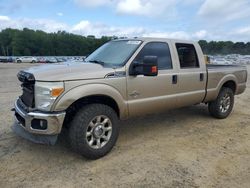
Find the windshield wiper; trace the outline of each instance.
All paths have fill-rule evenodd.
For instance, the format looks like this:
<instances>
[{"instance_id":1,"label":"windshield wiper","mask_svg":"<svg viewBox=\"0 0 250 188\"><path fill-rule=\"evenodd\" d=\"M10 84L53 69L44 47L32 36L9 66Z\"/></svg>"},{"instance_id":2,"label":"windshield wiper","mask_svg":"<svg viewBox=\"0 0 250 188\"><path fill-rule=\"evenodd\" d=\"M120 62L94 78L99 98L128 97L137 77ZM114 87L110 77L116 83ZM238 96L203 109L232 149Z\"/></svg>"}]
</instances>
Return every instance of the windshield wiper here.
<instances>
[{"instance_id":1,"label":"windshield wiper","mask_svg":"<svg viewBox=\"0 0 250 188\"><path fill-rule=\"evenodd\" d=\"M105 62L104 62L100 60L89 60L88 62L99 64L103 66L104 66Z\"/></svg>"}]
</instances>

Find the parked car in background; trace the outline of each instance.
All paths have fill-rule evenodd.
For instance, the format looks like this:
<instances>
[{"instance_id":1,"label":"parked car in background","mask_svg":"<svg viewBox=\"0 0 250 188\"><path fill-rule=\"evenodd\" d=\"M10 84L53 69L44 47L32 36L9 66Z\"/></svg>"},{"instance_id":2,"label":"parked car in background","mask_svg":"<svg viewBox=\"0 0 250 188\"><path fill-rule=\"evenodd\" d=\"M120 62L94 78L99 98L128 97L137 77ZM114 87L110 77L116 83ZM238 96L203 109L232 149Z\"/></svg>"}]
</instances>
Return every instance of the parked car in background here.
<instances>
[{"instance_id":1,"label":"parked car in background","mask_svg":"<svg viewBox=\"0 0 250 188\"><path fill-rule=\"evenodd\" d=\"M57 59L54 57L46 57L45 60L46 58L46 63L58 63Z\"/></svg>"},{"instance_id":2,"label":"parked car in background","mask_svg":"<svg viewBox=\"0 0 250 188\"><path fill-rule=\"evenodd\" d=\"M37 58L29 56L25 56L21 57L17 57L16 60L17 63L36 63L37 62Z\"/></svg>"},{"instance_id":3,"label":"parked car in background","mask_svg":"<svg viewBox=\"0 0 250 188\"><path fill-rule=\"evenodd\" d=\"M11 56L9 57L8 58L8 62L11 63L15 62L15 58Z\"/></svg>"},{"instance_id":4,"label":"parked car in background","mask_svg":"<svg viewBox=\"0 0 250 188\"><path fill-rule=\"evenodd\" d=\"M63 62L67 61L66 58L62 57L55 57L57 60L57 62Z\"/></svg>"},{"instance_id":5,"label":"parked car in background","mask_svg":"<svg viewBox=\"0 0 250 188\"><path fill-rule=\"evenodd\" d=\"M46 61L45 57L37 57L37 63L46 63Z\"/></svg>"},{"instance_id":6,"label":"parked car in background","mask_svg":"<svg viewBox=\"0 0 250 188\"><path fill-rule=\"evenodd\" d=\"M10 56L1 56L0 58L0 62L5 63L12 63L14 60L14 58Z\"/></svg>"},{"instance_id":7,"label":"parked car in background","mask_svg":"<svg viewBox=\"0 0 250 188\"><path fill-rule=\"evenodd\" d=\"M8 57L4 56L0 57L0 62L3 63L7 63L8 61Z\"/></svg>"}]
</instances>

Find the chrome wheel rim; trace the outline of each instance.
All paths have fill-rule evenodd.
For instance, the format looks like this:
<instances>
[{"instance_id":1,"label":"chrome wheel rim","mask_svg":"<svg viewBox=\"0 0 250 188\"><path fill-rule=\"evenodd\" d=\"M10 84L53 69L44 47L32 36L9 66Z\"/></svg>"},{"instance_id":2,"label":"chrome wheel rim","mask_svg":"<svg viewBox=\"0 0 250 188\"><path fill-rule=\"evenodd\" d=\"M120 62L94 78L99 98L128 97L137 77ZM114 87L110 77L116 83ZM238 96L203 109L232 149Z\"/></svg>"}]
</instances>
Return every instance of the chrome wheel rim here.
<instances>
[{"instance_id":1,"label":"chrome wheel rim","mask_svg":"<svg viewBox=\"0 0 250 188\"><path fill-rule=\"evenodd\" d=\"M230 98L229 94L225 94L222 98L220 102L220 111L223 113L227 112L229 110L231 102L231 98Z\"/></svg>"},{"instance_id":2,"label":"chrome wheel rim","mask_svg":"<svg viewBox=\"0 0 250 188\"><path fill-rule=\"evenodd\" d=\"M94 149L99 149L105 146L109 141L111 137L112 133L112 125L111 121L107 116L103 115L100 115L93 118L88 125L86 133L86 140L89 146Z\"/></svg>"}]
</instances>

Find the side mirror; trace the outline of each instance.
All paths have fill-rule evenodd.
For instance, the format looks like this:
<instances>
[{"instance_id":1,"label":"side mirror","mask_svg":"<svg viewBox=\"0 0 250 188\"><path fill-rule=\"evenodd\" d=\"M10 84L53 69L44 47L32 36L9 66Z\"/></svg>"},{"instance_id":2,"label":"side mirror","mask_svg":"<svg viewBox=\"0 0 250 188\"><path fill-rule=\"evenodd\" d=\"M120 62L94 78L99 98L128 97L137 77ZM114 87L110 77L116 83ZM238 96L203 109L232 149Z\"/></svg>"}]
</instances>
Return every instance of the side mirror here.
<instances>
[{"instance_id":1,"label":"side mirror","mask_svg":"<svg viewBox=\"0 0 250 188\"><path fill-rule=\"evenodd\" d=\"M157 56L145 56L142 63L133 62L131 66L130 65L129 75L133 75L134 76L138 75L151 76L157 76L158 74L158 61Z\"/></svg>"}]
</instances>

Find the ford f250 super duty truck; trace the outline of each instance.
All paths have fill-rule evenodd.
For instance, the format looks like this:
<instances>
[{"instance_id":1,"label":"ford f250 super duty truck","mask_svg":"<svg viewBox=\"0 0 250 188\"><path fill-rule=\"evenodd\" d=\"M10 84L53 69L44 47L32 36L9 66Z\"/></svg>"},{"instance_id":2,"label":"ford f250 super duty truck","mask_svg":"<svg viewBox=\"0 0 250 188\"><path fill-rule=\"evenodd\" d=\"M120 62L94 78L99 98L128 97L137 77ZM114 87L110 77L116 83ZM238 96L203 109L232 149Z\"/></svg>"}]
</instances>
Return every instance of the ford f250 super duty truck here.
<instances>
[{"instance_id":1,"label":"ford f250 super duty truck","mask_svg":"<svg viewBox=\"0 0 250 188\"><path fill-rule=\"evenodd\" d=\"M86 58L85 62L79 63L67 63L51 65L38 66L25 70L19 71L18 76L23 92L21 96L16 100L13 110L15 114L15 122L12 128L18 134L34 142L52 144L56 142L57 136L62 130L66 130L71 147L77 152L90 159L97 159L108 153L116 143L119 131L119 120L123 120L128 118L196 104L203 103L208 104L208 110L213 117L221 119L225 118L231 113L234 103L234 96L243 93L246 87L247 71L244 66L224 65L226 66L206 65L203 53L198 43L190 41L150 38L135 38L133 39L113 40L103 45Z\"/></svg>"}]
</instances>

